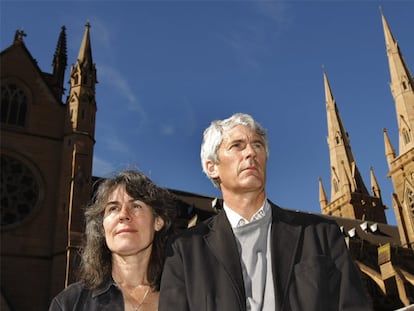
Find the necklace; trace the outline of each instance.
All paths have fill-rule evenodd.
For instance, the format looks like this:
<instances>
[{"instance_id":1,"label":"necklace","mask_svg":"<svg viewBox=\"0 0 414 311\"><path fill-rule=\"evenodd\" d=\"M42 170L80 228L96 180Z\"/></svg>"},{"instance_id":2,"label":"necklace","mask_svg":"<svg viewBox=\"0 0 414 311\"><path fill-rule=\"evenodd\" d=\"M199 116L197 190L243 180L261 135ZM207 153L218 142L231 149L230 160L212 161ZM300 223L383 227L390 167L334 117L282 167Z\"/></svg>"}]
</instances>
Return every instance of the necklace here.
<instances>
[{"instance_id":1,"label":"necklace","mask_svg":"<svg viewBox=\"0 0 414 311\"><path fill-rule=\"evenodd\" d=\"M139 300L134 297L135 295L136 294L132 294L130 289L127 288L130 286L124 285L120 285L122 284L116 281L115 280L115 284L119 287L120 287L124 295L125 295L129 298L126 300L130 300L129 304L130 304L133 310L134 311L139 311L141 307L144 303L150 291L151 287L148 285L146 285L147 288L145 292L141 301L140 303ZM140 285L136 286L132 286L135 288L142 286L145 286L143 285ZM135 303L135 302L137 302L136 306Z\"/></svg>"},{"instance_id":2,"label":"necklace","mask_svg":"<svg viewBox=\"0 0 414 311\"><path fill-rule=\"evenodd\" d=\"M149 286L145 293L141 302L142 303L140 303L134 307L134 311L139 311L145 300L150 290L150 288Z\"/></svg>"}]
</instances>

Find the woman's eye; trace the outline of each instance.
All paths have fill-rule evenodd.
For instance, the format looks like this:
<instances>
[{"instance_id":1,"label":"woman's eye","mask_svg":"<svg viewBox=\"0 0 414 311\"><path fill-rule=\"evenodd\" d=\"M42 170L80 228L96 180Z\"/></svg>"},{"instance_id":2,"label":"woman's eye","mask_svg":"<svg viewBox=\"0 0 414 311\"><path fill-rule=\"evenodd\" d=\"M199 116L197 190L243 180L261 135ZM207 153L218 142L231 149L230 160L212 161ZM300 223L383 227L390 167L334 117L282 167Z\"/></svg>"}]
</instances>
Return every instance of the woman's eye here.
<instances>
[{"instance_id":1,"label":"woman's eye","mask_svg":"<svg viewBox=\"0 0 414 311\"><path fill-rule=\"evenodd\" d=\"M115 205L110 205L108 206L107 206L105 210L105 214L109 214L114 213L118 210L118 207Z\"/></svg>"},{"instance_id":2,"label":"woman's eye","mask_svg":"<svg viewBox=\"0 0 414 311\"><path fill-rule=\"evenodd\" d=\"M133 207L135 209L140 209L143 207L139 204L134 204Z\"/></svg>"},{"instance_id":3,"label":"woman's eye","mask_svg":"<svg viewBox=\"0 0 414 311\"><path fill-rule=\"evenodd\" d=\"M112 212L118 210L118 207L116 206L109 206L108 209L109 212Z\"/></svg>"}]
</instances>

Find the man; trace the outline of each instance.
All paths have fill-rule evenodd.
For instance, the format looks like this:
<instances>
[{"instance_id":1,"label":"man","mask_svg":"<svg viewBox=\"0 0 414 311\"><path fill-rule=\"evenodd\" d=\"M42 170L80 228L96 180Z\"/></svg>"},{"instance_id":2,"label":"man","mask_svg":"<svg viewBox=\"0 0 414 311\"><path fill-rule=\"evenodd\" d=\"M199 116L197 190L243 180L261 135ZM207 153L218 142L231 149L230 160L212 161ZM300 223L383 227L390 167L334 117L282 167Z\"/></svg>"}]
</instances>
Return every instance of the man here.
<instances>
[{"instance_id":1,"label":"man","mask_svg":"<svg viewBox=\"0 0 414 311\"><path fill-rule=\"evenodd\" d=\"M165 263L161 286L159 310L209 310L213 311L266 310L324 311L337 310L371 310L363 286L338 227L335 223L319 216L282 209L268 200L265 190L266 168L269 153L266 132L250 115L238 113L225 120L213 121L205 131L201 148L201 159L203 170L216 186L220 188L223 198L223 208L218 214L184 233L174 241Z\"/></svg>"}]
</instances>

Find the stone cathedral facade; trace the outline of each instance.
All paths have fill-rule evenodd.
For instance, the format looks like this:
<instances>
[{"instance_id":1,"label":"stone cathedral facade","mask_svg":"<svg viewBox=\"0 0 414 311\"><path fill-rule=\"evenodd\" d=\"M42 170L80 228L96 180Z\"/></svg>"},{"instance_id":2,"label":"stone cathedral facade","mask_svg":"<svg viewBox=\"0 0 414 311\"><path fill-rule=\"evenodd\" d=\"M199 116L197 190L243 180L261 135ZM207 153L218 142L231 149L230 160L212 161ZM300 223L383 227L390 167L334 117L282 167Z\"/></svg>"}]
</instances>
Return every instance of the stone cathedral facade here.
<instances>
[{"instance_id":1,"label":"stone cathedral facade","mask_svg":"<svg viewBox=\"0 0 414 311\"><path fill-rule=\"evenodd\" d=\"M319 195L322 214L334 218L341 227L354 260L360 270L373 304L376 310L393 310L400 307L414 304L414 141L414 81L396 40L383 13L381 15L390 74L390 88L395 103L399 140L399 151L397 155L384 128L385 155L389 169L388 177L393 181L392 203L397 221L397 227L388 226L380 188L372 167L370 171L371 187L369 192L362 178L352 151L349 137L341 118L326 72L324 72L324 80L328 135L327 139L330 157L331 177L331 194L329 202L321 179L319 183Z\"/></svg>"},{"instance_id":2,"label":"stone cathedral facade","mask_svg":"<svg viewBox=\"0 0 414 311\"><path fill-rule=\"evenodd\" d=\"M76 63L70 69L70 86L66 100L61 99L65 93L64 80L67 63L66 44L66 29L62 27L52 61L53 73L48 73L41 71L25 44L23 31L16 31L13 43L0 53L1 79L1 215L1 310L46 310L51 296L72 280L71 270L77 259L76 250L82 236L82 207L90 200L92 189L92 164L94 145L96 104L95 100L96 72L92 57L90 38L90 27L87 23Z\"/></svg>"},{"instance_id":3,"label":"stone cathedral facade","mask_svg":"<svg viewBox=\"0 0 414 311\"><path fill-rule=\"evenodd\" d=\"M81 244L83 228L82 209L92 196L94 181L100 178L92 176L92 164L95 139L95 118L98 104L95 99L98 72L93 63L90 26L86 24L78 56L69 73L69 90L64 89L67 62L66 29L62 26L52 60L52 73L42 71L24 43L25 32L18 30L11 45L0 53L1 119L0 159L1 163L1 185L0 232L1 236L0 259L0 307L1 311L16 310L47 310L51 298L75 279L78 256L77 251ZM331 194L329 200L321 179L319 183L319 195L322 214L338 223L365 284L375 310L393 310L414 304L414 84L412 76L383 14L381 12L391 79L391 90L395 103L399 136L398 155L384 129L385 154L394 188L392 196L397 226L387 225L381 191L372 168L371 171L371 189L367 188L361 176L326 73L323 73L328 127L328 142L331 172ZM177 196L178 226L183 230L212 215L220 205L220 199L174 190Z\"/></svg>"}]
</instances>

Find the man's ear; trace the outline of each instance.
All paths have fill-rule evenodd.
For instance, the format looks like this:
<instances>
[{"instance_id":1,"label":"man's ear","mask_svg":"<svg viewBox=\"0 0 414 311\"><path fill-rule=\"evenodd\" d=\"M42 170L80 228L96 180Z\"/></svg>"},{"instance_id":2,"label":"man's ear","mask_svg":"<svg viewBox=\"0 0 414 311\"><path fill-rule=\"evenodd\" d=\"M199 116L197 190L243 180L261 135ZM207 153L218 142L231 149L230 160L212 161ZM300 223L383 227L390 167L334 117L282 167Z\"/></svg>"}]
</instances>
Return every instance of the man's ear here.
<instances>
[{"instance_id":1,"label":"man's ear","mask_svg":"<svg viewBox=\"0 0 414 311\"><path fill-rule=\"evenodd\" d=\"M219 177L217 166L213 161L209 160L208 159L205 163L206 172L210 178L215 179Z\"/></svg>"}]
</instances>

